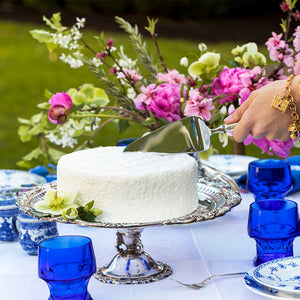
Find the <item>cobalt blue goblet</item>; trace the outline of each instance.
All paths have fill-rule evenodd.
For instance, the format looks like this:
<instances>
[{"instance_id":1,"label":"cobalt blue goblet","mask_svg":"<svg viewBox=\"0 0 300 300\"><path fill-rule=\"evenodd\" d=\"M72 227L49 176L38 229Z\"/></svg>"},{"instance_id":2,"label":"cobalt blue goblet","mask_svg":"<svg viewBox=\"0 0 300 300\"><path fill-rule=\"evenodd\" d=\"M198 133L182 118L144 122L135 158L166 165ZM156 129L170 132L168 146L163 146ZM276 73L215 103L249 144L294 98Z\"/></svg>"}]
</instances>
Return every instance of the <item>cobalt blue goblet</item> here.
<instances>
[{"instance_id":1,"label":"cobalt blue goblet","mask_svg":"<svg viewBox=\"0 0 300 300\"><path fill-rule=\"evenodd\" d=\"M254 194L256 200L267 199L282 199L291 191L293 186L292 179L289 162L277 159L262 159L250 162L248 167L247 186L248 190Z\"/></svg>"},{"instance_id":2,"label":"cobalt blue goblet","mask_svg":"<svg viewBox=\"0 0 300 300\"><path fill-rule=\"evenodd\" d=\"M250 204L248 223L248 235L256 240L256 250L257 254L254 260L254 265L257 266L270 260L284 257L293 256L293 242L298 233L297 227L298 221L298 210L297 203L293 201L285 199L268 199L254 202Z\"/></svg>"},{"instance_id":3,"label":"cobalt blue goblet","mask_svg":"<svg viewBox=\"0 0 300 300\"><path fill-rule=\"evenodd\" d=\"M39 245L38 268L39 277L47 282L50 292L49 300L92 300L87 288L90 278L96 271L96 263L91 239L83 236L60 236L42 241Z\"/></svg>"}]
</instances>

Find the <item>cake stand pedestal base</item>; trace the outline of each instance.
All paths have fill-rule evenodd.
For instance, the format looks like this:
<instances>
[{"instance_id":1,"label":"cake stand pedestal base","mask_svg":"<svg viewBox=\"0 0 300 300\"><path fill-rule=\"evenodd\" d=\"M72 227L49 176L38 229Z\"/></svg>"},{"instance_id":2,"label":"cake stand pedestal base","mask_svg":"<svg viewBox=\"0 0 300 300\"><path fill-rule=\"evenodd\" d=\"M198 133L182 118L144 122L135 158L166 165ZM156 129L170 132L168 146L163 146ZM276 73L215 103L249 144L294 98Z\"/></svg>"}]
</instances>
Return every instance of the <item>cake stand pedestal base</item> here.
<instances>
[{"instance_id":1,"label":"cake stand pedestal base","mask_svg":"<svg viewBox=\"0 0 300 300\"><path fill-rule=\"evenodd\" d=\"M98 268L97 272L93 276L101 282L115 284L144 284L163 279L172 274L172 269L166 264L154 261L149 254L143 251L143 246L141 242L141 236L142 228L121 228L117 230L117 247L118 253L107 266Z\"/></svg>"}]
</instances>

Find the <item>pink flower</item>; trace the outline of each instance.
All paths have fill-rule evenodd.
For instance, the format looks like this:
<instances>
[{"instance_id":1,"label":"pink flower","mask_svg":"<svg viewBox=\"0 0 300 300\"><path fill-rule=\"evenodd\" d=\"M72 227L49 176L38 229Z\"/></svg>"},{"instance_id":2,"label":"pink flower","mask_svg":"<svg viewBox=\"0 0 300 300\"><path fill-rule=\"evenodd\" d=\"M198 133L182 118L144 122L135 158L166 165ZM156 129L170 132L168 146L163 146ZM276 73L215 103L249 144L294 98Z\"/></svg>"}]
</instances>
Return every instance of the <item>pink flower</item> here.
<instances>
[{"instance_id":1,"label":"pink flower","mask_svg":"<svg viewBox=\"0 0 300 300\"><path fill-rule=\"evenodd\" d=\"M204 98L200 95L198 90L192 89L189 92L189 100L186 105L184 112L185 117L186 116L190 116L197 115L202 117L205 121L209 121L211 118L211 110L215 108L214 107L212 103L212 99L208 99Z\"/></svg>"},{"instance_id":2,"label":"pink flower","mask_svg":"<svg viewBox=\"0 0 300 300\"><path fill-rule=\"evenodd\" d=\"M268 39L269 40L265 43L267 46L271 60L275 61L282 62L288 66L290 68L293 64L293 57L292 57L294 52L285 41L281 40L282 34L277 35L276 33L272 32L272 37Z\"/></svg>"},{"instance_id":3,"label":"pink flower","mask_svg":"<svg viewBox=\"0 0 300 300\"><path fill-rule=\"evenodd\" d=\"M119 72L119 74L117 76L118 80L119 79L123 78L122 79L126 78L126 79L129 78L129 79L132 83L136 83L142 79L143 78L142 76L137 74L135 70L131 69L129 69L123 68L124 74L123 72ZM126 72L126 76L125 75ZM127 76L127 78L125 77Z\"/></svg>"},{"instance_id":4,"label":"pink flower","mask_svg":"<svg viewBox=\"0 0 300 300\"><path fill-rule=\"evenodd\" d=\"M186 80L185 75L179 73L177 70L174 69L165 74L163 73L158 73L157 76L158 80L164 82L172 84L185 84L186 82Z\"/></svg>"},{"instance_id":5,"label":"pink flower","mask_svg":"<svg viewBox=\"0 0 300 300\"><path fill-rule=\"evenodd\" d=\"M296 75L300 74L300 53L298 53L295 57L295 61L293 69L295 74Z\"/></svg>"},{"instance_id":6,"label":"pink flower","mask_svg":"<svg viewBox=\"0 0 300 300\"><path fill-rule=\"evenodd\" d=\"M278 140L270 141L264 138L259 139L255 139L249 134L247 138L244 142L245 145L250 145L248 144L252 143L261 148L263 153L267 152L269 155L273 155L272 151L277 155L281 157L286 157L290 154L290 150L294 145L293 141L290 138L288 141L282 142Z\"/></svg>"},{"instance_id":7,"label":"pink flower","mask_svg":"<svg viewBox=\"0 0 300 300\"><path fill-rule=\"evenodd\" d=\"M240 97L240 104L242 104L249 96L252 91L268 83L268 80L264 73L262 73L262 69L257 65L254 69L234 68L230 69L227 67L225 67L220 74L219 78L215 78L212 84L212 90L215 95L223 95L223 97L219 100L220 104L224 104L226 102L232 102L236 100Z\"/></svg>"},{"instance_id":8,"label":"pink flower","mask_svg":"<svg viewBox=\"0 0 300 300\"><path fill-rule=\"evenodd\" d=\"M54 124L61 124L65 123L67 118L67 114L72 108L73 107L72 100L68 94L64 93L57 93L48 101L51 105L48 115L49 120Z\"/></svg>"},{"instance_id":9,"label":"pink flower","mask_svg":"<svg viewBox=\"0 0 300 300\"><path fill-rule=\"evenodd\" d=\"M298 52L300 51L300 26L297 26L293 35L295 37L293 41L293 44L295 48L295 51Z\"/></svg>"},{"instance_id":10,"label":"pink flower","mask_svg":"<svg viewBox=\"0 0 300 300\"><path fill-rule=\"evenodd\" d=\"M212 85L212 90L215 95L228 95L220 99L220 104L222 104L226 102L231 102L236 101L238 97L237 96L239 92L243 87L240 76L243 72L244 74L244 69L240 68L232 68L224 67L219 77L214 79Z\"/></svg>"},{"instance_id":11,"label":"pink flower","mask_svg":"<svg viewBox=\"0 0 300 300\"><path fill-rule=\"evenodd\" d=\"M289 10L289 6L286 2L285 0L280 4L281 11L282 10L284 12L288 11Z\"/></svg>"},{"instance_id":12,"label":"pink flower","mask_svg":"<svg viewBox=\"0 0 300 300\"><path fill-rule=\"evenodd\" d=\"M157 86L151 84L147 87L142 87L141 89L143 93L139 94L134 101L137 108L142 110L146 109L154 113L155 116L159 118L164 118L171 122L180 119L180 109L181 89L180 85L164 83Z\"/></svg>"}]
</instances>

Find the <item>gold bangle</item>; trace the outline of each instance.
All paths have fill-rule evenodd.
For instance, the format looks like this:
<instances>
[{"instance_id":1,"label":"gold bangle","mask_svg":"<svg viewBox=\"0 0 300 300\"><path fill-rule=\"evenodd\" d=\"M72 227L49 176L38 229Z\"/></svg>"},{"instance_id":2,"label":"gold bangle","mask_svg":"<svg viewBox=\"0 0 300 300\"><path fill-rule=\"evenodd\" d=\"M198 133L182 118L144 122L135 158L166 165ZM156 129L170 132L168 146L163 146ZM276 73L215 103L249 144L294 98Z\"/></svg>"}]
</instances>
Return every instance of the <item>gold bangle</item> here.
<instances>
[{"instance_id":1,"label":"gold bangle","mask_svg":"<svg viewBox=\"0 0 300 300\"><path fill-rule=\"evenodd\" d=\"M300 133L300 120L299 116L296 111L296 107L293 96L292 97L290 88L293 78L294 80L295 75L290 75L287 80L285 88L285 94L282 96L276 95L273 99L271 106L279 110L283 113L289 108L291 112L292 123L290 125L288 129L291 139L295 140L299 137ZM300 86L300 81L299 84Z\"/></svg>"}]
</instances>

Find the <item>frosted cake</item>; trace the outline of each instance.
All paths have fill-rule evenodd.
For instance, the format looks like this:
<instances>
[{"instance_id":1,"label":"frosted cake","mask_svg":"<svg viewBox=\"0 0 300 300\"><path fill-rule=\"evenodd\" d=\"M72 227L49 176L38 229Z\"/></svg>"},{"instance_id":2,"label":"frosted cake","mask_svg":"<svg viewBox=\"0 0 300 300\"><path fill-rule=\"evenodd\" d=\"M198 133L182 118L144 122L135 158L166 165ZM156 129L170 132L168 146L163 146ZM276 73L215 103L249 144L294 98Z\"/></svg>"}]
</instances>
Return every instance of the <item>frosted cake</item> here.
<instances>
[{"instance_id":1,"label":"frosted cake","mask_svg":"<svg viewBox=\"0 0 300 300\"><path fill-rule=\"evenodd\" d=\"M124 223L147 222L154 222L183 216L195 210L198 204L197 183L197 164L195 159L186 154L166 154L139 152L123 152L124 147L99 147L75 152L62 156L57 164L57 189L64 191L77 190L79 199L83 205L94 200L94 206L103 210L103 214L99 217L101 221L113 223L118 222Z\"/></svg>"}]
</instances>

